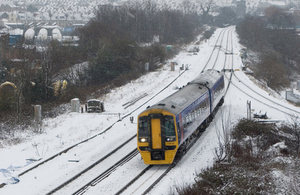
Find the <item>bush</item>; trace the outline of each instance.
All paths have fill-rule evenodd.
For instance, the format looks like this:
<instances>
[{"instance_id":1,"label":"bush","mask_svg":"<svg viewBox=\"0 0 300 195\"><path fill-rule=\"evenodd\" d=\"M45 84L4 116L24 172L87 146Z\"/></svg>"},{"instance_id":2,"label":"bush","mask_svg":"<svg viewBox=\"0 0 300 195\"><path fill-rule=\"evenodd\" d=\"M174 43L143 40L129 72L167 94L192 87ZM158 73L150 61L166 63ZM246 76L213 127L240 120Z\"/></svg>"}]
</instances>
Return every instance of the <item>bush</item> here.
<instances>
[{"instance_id":1,"label":"bush","mask_svg":"<svg viewBox=\"0 0 300 195\"><path fill-rule=\"evenodd\" d=\"M233 139L239 139L239 140L246 137L247 136L256 137L254 136L269 135L275 130L275 126L271 124L261 124L256 121L245 119L241 119L237 125L235 127L232 132Z\"/></svg>"},{"instance_id":2,"label":"bush","mask_svg":"<svg viewBox=\"0 0 300 195\"><path fill-rule=\"evenodd\" d=\"M202 173L198 174L196 183L186 188L177 188L177 192L181 195L205 195L226 194L230 195L235 194L271 194L274 190L274 186L272 183L272 178L270 174L262 167L257 170L250 169L246 166L233 166L229 164L216 164L212 167L202 171Z\"/></svg>"},{"instance_id":3,"label":"bush","mask_svg":"<svg viewBox=\"0 0 300 195\"><path fill-rule=\"evenodd\" d=\"M204 32L203 36L205 39L209 39L213 34L215 30L215 28L210 29L212 30L206 31Z\"/></svg>"},{"instance_id":4,"label":"bush","mask_svg":"<svg viewBox=\"0 0 300 195\"><path fill-rule=\"evenodd\" d=\"M285 187L284 192L299 192L299 179L297 171L291 172L289 167L291 159L289 155L290 147L295 148L294 146L287 144L287 148L276 148L280 152L270 151L270 150L275 143L284 142L282 143L294 142L295 146L295 140L292 136L298 127L298 123L286 125L278 128L274 125L268 125L245 119L242 119L233 129L232 135L234 139L231 144L231 162L224 164L217 162L211 167L204 170L195 178L195 183L186 187L177 187L176 190L180 195L184 195L231 194L277 194L282 192L282 187ZM278 178L276 178L272 172L277 170L285 174L284 177L289 177L294 178L290 182L293 189L290 189L288 185L282 184L278 184ZM282 156L288 156L288 161L283 160ZM279 162L275 157L280 156ZM294 153L297 161L297 153Z\"/></svg>"},{"instance_id":5,"label":"bush","mask_svg":"<svg viewBox=\"0 0 300 195\"><path fill-rule=\"evenodd\" d=\"M298 38L297 33L293 30L294 24L293 23L297 22L297 18L294 18L290 15L289 15L275 7L266 8L266 14L265 18L256 16L248 16L236 26L236 30L240 38L240 42L247 48L256 52L260 52L261 54L259 61L261 61L254 66L256 66L254 71L257 78L265 81L269 87L277 91L289 86L294 72L299 71L298 64L300 63L299 50L300 39Z\"/></svg>"},{"instance_id":6,"label":"bush","mask_svg":"<svg viewBox=\"0 0 300 195\"><path fill-rule=\"evenodd\" d=\"M278 53L270 51L265 53L260 56L260 62L256 64L256 65L254 69L255 77L266 82L267 86L277 91L279 91L286 87L290 86L290 82L288 79L287 73L288 71L285 66L285 65L278 56L280 56L280 53Z\"/></svg>"}]
</instances>

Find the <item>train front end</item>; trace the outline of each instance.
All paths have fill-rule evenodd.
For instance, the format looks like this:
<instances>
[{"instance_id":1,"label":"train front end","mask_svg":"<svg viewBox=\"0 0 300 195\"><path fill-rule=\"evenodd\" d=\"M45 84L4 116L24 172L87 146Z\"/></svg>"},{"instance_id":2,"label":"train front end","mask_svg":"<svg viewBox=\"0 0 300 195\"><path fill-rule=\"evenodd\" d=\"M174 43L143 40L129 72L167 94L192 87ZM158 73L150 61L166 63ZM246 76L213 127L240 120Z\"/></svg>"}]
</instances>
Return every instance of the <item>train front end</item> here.
<instances>
[{"instance_id":1,"label":"train front end","mask_svg":"<svg viewBox=\"0 0 300 195\"><path fill-rule=\"evenodd\" d=\"M171 164L175 157L178 147L178 142L177 129L175 119L175 115L170 112L166 111L162 109L149 109L140 114L138 118L137 146L138 149L145 164Z\"/></svg>"}]
</instances>

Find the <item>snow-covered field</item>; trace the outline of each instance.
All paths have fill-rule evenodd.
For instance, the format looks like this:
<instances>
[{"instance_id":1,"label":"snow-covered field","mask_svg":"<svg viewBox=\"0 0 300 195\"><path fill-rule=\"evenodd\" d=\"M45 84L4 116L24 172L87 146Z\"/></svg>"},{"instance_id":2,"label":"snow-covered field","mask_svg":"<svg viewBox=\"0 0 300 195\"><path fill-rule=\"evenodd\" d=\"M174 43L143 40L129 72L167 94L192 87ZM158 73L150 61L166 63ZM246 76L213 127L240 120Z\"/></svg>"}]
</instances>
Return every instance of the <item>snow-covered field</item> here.
<instances>
[{"instance_id":1,"label":"snow-covered field","mask_svg":"<svg viewBox=\"0 0 300 195\"><path fill-rule=\"evenodd\" d=\"M37 135L32 133L32 128L20 135L24 141L16 145L1 144L5 147L0 148L0 183L7 183L4 187L0 189L0 194L46 194L52 188L57 185L67 177L86 167L93 161L97 160L136 133L136 122L137 116L147 105L151 105L175 91L175 87L180 87L196 77L207 61L217 39L223 29L217 29L214 35L207 41L199 45L200 50L198 55L193 55L185 50L169 62L177 61L178 65L173 72L168 63L160 69L150 73L124 86L115 89L99 99L104 101L106 112L101 114L68 112L55 118L43 118L42 133ZM267 112L270 119L287 120L288 115L277 110L278 105L274 101L299 111L300 110L287 103L283 98L276 98L256 86L241 70L242 64L239 54L241 47L238 43L238 39L234 31L234 27L228 27L225 33L233 33L233 68L237 77L233 77L233 81L225 98L225 102L211 124L193 147L183 158L179 163L160 183L156 185L151 194L161 194L174 193L174 187L194 182L195 173L202 169L212 165L215 157L214 150L218 146L217 131L226 117L232 127L238 120L247 116L247 101L251 101L252 113ZM31 171L20 177L17 176L36 164L69 147L92 136L99 134L114 123L117 123L110 130L88 141L85 147L78 146L56 158L54 162L46 168L40 167L35 171ZM101 191L101 194L112 194L113 179L108 179L99 188L95 187L87 192L87 194L94 194ZM148 100L176 78L181 72L182 74L171 86L143 106L138 108L141 103ZM147 92L145 97L135 104L125 109L122 105L127 102ZM143 162L140 158L136 158L132 166L123 171L131 171L144 166ZM226 57L225 52L221 51L216 68L222 67ZM128 114L135 118L132 124L127 116L122 121L117 120ZM178 69L182 64L190 66L184 73ZM284 112L294 114L289 109ZM113 175L109 177L121 177L121 175ZM260 94L269 98L269 100L263 98ZM251 87L244 87L243 82ZM253 92L250 88L258 92L259 94ZM244 90L246 93L241 92L240 89ZM131 112L137 107L137 111ZM77 160L77 163L69 160ZM28 159L38 160L36 162Z\"/></svg>"}]
</instances>

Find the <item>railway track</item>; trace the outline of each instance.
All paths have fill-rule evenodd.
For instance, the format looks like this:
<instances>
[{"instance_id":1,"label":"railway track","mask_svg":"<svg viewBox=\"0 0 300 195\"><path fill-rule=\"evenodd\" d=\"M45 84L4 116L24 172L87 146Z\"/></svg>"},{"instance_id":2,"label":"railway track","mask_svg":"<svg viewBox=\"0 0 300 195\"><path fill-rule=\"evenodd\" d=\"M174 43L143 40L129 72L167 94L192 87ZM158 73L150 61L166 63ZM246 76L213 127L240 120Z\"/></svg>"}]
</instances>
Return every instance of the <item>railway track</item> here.
<instances>
[{"instance_id":1,"label":"railway track","mask_svg":"<svg viewBox=\"0 0 300 195\"><path fill-rule=\"evenodd\" d=\"M114 122L107 128L101 132L97 134L82 141L72 145L59 152L44 160L35 164L35 165L18 174L18 177L21 177L27 174L27 173L37 169L42 166L52 161L71 150L88 142L108 132L108 131L122 120L130 116L135 112L141 108L141 107L146 105L146 104L157 96L171 85L186 72L184 70L174 79L167 85L146 101L143 101L145 102L141 104L130 112L123 116L122 117L121 119ZM139 98L134 100L133 102L129 102L126 106L130 105L131 106L139 100L143 99L142 98L148 96L145 94L141 97ZM3 184L0 185L1 188L5 186L4 182ZM122 145L127 142L126 140ZM112 151L119 149L117 148Z\"/></svg>"},{"instance_id":2,"label":"railway track","mask_svg":"<svg viewBox=\"0 0 300 195\"><path fill-rule=\"evenodd\" d=\"M260 98L255 97L247 92L236 84L235 84L232 82L233 85L240 91L258 102L259 102L267 106L284 113L288 115L296 114L300 114L300 111L293 109L275 101L270 98L267 97L258 92L245 83L240 79L235 75L237 74L233 74L238 81L240 83L245 87L250 90L251 90L251 94L252 93L260 97ZM270 102L269 104L264 101L260 99L262 98ZM274 105L271 105L272 104Z\"/></svg>"},{"instance_id":3,"label":"railway track","mask_svg":"<svg viewBox=\"0 0 300 195\"><path fill-rule=\"evenodd\" d=\"M141 170L139 173L136 173L136 176L126 183L122 188L117 191L114 191L113 194L146 194L151 191L152 188L167 175L167 173L171 171L181 159L180 157L177 157L173 164L169 165L165 165L155 166L150 165ZM84 186L75 193L76 195L85 193L85 190L95 185L91 185L95 182L90 181L88 184ZM193 139L188 146L186 152L195 144L201 135L200 133L198 136L193 138ZM231 67L233 64L233 59L231 62ZM228 90L229 86L227 86L226 92ZM100 174L103 175L107 175L104 173ZM224 67L226 63L227 62L224 62ZM231 74L230 78L232 76L232 72ZM230 84L230 82L229 81L228 85ZM208 63L207 63L205 67L206 67ZM214 65L216 62L215 60ZM224 37L224 32L223 35ZM220 52L219 50L218 53Z\"/></svg>"},{"instance_id":4,"label":"railway track","mask_svg":"<svg viewBox=\"0 0 300 195\"><path fill-rule=\"evenodd\" d=\"M112 192L117 195L122 194L146 194L151 191L151 189L169 173L176 165L181 159L181 157L176 157L175 162L170 165L156 165L158 166L149 165L140 171L136 173L135 177L126 183L122 188L117 191ZM113 165L108 169L97 177L89 182L85 185L72 194L75 195L80 195L85 193L89 188L93 187L107 177L114 171L119 167L123 165L134 158L138 152L136 149L129 154L129 158L125 158ZM201 135L200 133L198 136L193 138L193 139L188 146L186 152L191 149L193 145L194 145ZM132 173L129 173L128 179Z\"/></svg>"},{"instance_id":5,"label":"railway track","mask_svg":"<svg viewBox=\"0 0 300 195\"><path fill-rule=\"evenodd\" d=\"M139 173L137 173L135 177L131 179L128 183L116 192L112 192L115 194L146 194L151 191L152 188L162 179L166 176L168 172L172 170L180 160L182 158L177 158L174 162L174 163L170 165L166 165L154 166L150 165L141 170ZM88 187L92 187L95 182L91 181L76 192L74 195L83 194ZM186 151L188 151L196 142L200 136L202 134L198 134L200 135L196 137L190 142ZM219 47L215 46L213 51L212 52L212 53L217 52L217 56L219 56L220 50L216 51L214 50ZM221 41L222 41L225 34L223 30ZM206 68L209 63L208 61L203 69L203 70ZM216 59L213 63L213 68L217 61ZM227 44L228 46L228 41L225 48L228 49ZM218 41L220 39L221 35L218 37ZM103 175L107 175L104 173L100 174ZM226 63L227 62L224 62L224 67ZM210 56L209 60L209 62L211 58ZM229 81L228 85L231 83ZM229 86L227 86L227 90L228 88ZM232 63L233 65L233 60Z\"/></svg>"},{"instance_id":6,"label":"railway track","mask_svg":"<svg viewBox=\"0 0 300 195\"><path fill-rule=\"evenodd\" d=\"M108 168L104 171L100 175L95 177L90 181L85 184L81 189L77 190L74 194L79 194L84 193L90 188L87 186L94 186L102 181L115 171L117 170L117 168L127 163L132 159L136 157L136 151L132 151L117 163L115 163L119 165L114 165ZM117 148L112 151L104 157L100 159L63 183L47 193L45 194L59 194L59 191L63 192L61 190L75 181L79 181L81 177L89 172L93 172L91 170L100 165L107 159L114 154L119 150L125 146L127 142L126 141ZM85 143L105 133L118 123L120 121L116 121L110 126L106 129L100 133L80 142L69 147L47 159L42 162L37 164L33 167L21 173L19 176L23 176L27 173L34 170L48 162L49 162L62 155L66 153L72 149ZM145 105L151 100L159 94L170 86L179 78L185 73L185 69L171 82L161 90L159 91L153 96L143 103L138 106L128 114L121 118L124 119L132 114L140 108ZM162 179L164 175L172 169L176 164L175 162L167 172L161 174L147 189L150 190L156 183ZM221 47L215 46L219 43L216 43L208 61L210 61L213 55L214 51L218 53L217 55L218 57L221 50ZM223 30L221 40L223 40L225 30ZM135 135L128 140L128 141L134 139ZM203 70L206 68L209 62L207 62ZM215 51L217 47L220 50ZM125 189L129 189L128 185ZM220 39L221 35L217 38ZM216 61L213 63L216 64ZM197 141L195 140L194 144ZM147 170L145 173L149 171ZM136 182L131 182L134 183Z\"/></svg>"},{"instance_id":7,"label":"railway track","mask_svg":"<svg viewBox=\"0 0 300 195\"><path fill-rule=\"evenodd\" d=\"M151 191L151 190L157 183L162 180L166 174L174 167L177 166L174 164L170 164L172 165L164 165L154 166L150 165L144 169L144 170L128 183L121 189L117 192L115 193L116 195L125 194L131 194L144 195ZM141 184L139 180L143 181Z\"/></svg>"},{"instance_id":8,"label":"railway track","mask_svg":"<svg viewBox=\"0 0 300 195\"><path fill-rule=\"evenodd\" d=\"M207 61L202 70L202 71L208 69L214 69L215 66L217 62L218 57L220 53L222 47L221 46L222 43L224 38L225 32L226 31L224 28L218 37L216 43L214 44L214 48L209 57ZM213 58L214 59L216 60L213 63L211 62ZM207 69L208 65L211 65L212 64L212 67L208 68ZM214 58L211 57L215 56L214 57Z\"/></svg>"},{"instance_id":9,"label":"railway track","mask_svg":"<svg viewBox=\"0 0 300 195\"><path fill-rule=\"evenodd\" d=\"M300 114L300 111L284 105L278 102L263 94L254 89L244 82L242 78L239 78L233 69L233 58L230 59L232 59L231 68L231 73L229 77L227 75L226 77L229 83L228 82L226 93L227 93L229 86L232 85L238 89L240 91L249 97L258 102L271 108L281 112L287 115ZM233 76L236 79L237 83L241 84L243 86L238 86L232 79ZM246 92L245 88L251 91L251 95L249 92ZM229 54L233 54L232 49L231 52L229 52ZM226 69L225 64L224 65L223 69ZM227 56L226 55L225 61L227 60ZM230 51L230 49L226 49L227 51ZM229 40L229 39L230 38L226 39ZM259 97L254 97L257 96ZM265 103L268 102L270 103Z\"/></svg>"},{"instance_id":10,"label":"railway track","mask_svg":"<svg viewBox=\"0 0 300 195\"><path fill-rule=\"evenodd\" d=\"M73 189L75 187L70 184L76 180L80 180L80 177L82 177L89 172L94 172L94 170L97 170L98 166L105 163L105 161L107 161L111 162L111 159L118 159L120 155L121 155L128 151L128 149L132 148L132 146L124 148L128 143L133 142L133 145L135 145L135 143L133 139L137 136L135 135L129 139L118 147L97 161L78 173L49 192L48 191L47 195L53 194L57 192L67 186L70 188L70 185ZM84 186L82 190L80 191L84 191L88 185L93 185L106 177L114 171L118 166L122 166L122 165L130 160L135 156L139 153L138 152L137 149L135 149L126 155L120 160L112 166L110 167L99 176L98 176L90 182ZM64 191L59 193L64 194Z\"/></svg>"},{"instance_id":11,"label":"railway track","mask_svg":"<svg viewBox=\"0 0 300 195\"><path fill-rule=\"evenodd\" d=\"M66 149L56 154L50 158L38 164L33 168L35 168L40 165L62 154L75 147L96 137L104 133L113 127L118 121L116 121L110 126L106 129L100 133L82 141L69 147ZM127 114L122 117L122 120L126 118L131 115L139 109L147 104L147 103L158 95L173 84L174 82L184 74L186 70L183 70L180 74L167 85L150 98L139 106ZM205 70L214 52L218 45L218 42L221 36L220 34L219 36L216 42L217 42L214 46L214 48L210 55L209 59L206 64L201 71ZM147 96L149 94L142 94L141 97L125 103L124 106L133 105L133 103L136 103L137 101L142 99L142 98ZM18 176L20 176L33 169L30 169L25 171ZM225 30L222 30L222 35L221 42L223 39ZM213 67L211 68L214 68L216 61L215 60ZM219 55L220 49L217 52Z\"/></svg>"},{"instance_id":12,"label":"railway track","mask_svg":"<svg viewBox=\"0 0 300 195\"><path fill-rule=\"evenodd\" d=\"M230 86L233 74L234 59L233 54L233 46L232 31L235 29L230 29L230 32L232 33L228 33L227 40L226 48L226 52L228 52L229 53L225 53L225 58L223 68L222 70L226 70L226 64L228 64L228 69L232 71L230 71L230 75L228 78L225 73L225 75L228 81L227 88L226 86L225 97L227 93ZM229 60L228 58L228 56L232 56L231 57ZM229 37L230 39L232 41L229 41ZM231 62L229 61L230 60L231 60Z\"/></svg>"},{"instance_id":13,"label":"railway track","mask_svg":"<svg viewBox=\"0 0 300 195\"><path fill-rule=\"evenodd\" d=\"M134 183L143 183L141 182L136 182L136 180L135 179L131 181L115 194L146 194L150 192L152 188L174 168L176 167L176 165L179 161L171 165L166 167L162 170L160 174L161 176L157 178L153 183L152 181L152 185L147 185L149 186L146 191L145 188L141 188L144 190L139 190L140 186L138 185L134 185ZM229 70L230 68L231 70L228 76L226 77L228 81L225 94L227 94L229 87L233 85L234 87L238 87L237 86L234 81L232 81L233 77L238 78L233 70L233 68L235 63L233 53L233 43L232 34L231 32L228 36L227 40L228 40L226 52L224 50L224 52L226 56L224 63L223 70L227 65ZM266 103L266 101L262 101L257 98L252 97L252 95L244 91L240 88L239 89L244 93L258 101L281 112L288 114L290 114L290 113L283 110L284 109L286 109L292 112L298 113L299 115L299 111L290 108L280 104L262 95L251 88L251 87L247 86L250 89L257 95L259 95L276 106L270 106L272 105ZM197 137L191 146L191 148L193 144L197 142L198 138ZM282 107L283 109L278 109L278 106ZM246 85L248 84L242 83ZM142 181L145 180L144 178ZM231 38L228 37L231 36ZM151 169L151 167L148 168ZM140 178L140 176L137 177ZM135 187L130 187L133 186Z\"/></svg>"}]
</instances>

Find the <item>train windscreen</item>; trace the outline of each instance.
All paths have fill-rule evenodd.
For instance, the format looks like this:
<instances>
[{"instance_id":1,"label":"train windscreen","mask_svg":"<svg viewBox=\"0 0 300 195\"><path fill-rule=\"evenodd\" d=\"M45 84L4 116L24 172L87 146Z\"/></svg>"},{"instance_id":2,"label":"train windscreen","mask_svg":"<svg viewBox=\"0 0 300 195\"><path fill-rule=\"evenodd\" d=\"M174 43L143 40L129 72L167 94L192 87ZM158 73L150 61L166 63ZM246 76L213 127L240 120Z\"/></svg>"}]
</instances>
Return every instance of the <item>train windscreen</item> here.
<instances>
[{"instance_id":1,"label":"train windscreen","mask_svg":"<svg viewBox=\"0 0 300 195\"><path fill-rule=\"evenodd\" d=\"M163 118L165 119L164 121L164 125L165 131L166 141L171 142L175 141L176 139L175 127L174 120L173 116L169 116L167 115Z\"/></svg>"},{"instance_id":2,"label":"train windscreen","mask_svg":"<svg viewBox=\"0 0 300 195\"><path fill-rule=\"evenodd\" d=\"M164 118L163 123L161 123L161 130L163 130L164 128L165 134L165 141L170 142L172 142L176 140L176 135L175 128L174 117L173 116L165 115ZM138 134L138 138L139 142L148 142L150 131L149 133L148 118L147 116L143 116L139 118Z\"/></svg>"},{"instance_id":3,"label":"train windscreen","mask_svg":"<svg viewBox=\"0 0 300 195\"><path fill-rule=\"evenodd\" d=\"M139 118L139 123L138 134L138 138L140 142L148 142L148 138L149 134L148 129L148 118L147 116L143 116Z\"/></svg>"}]
</instances>

